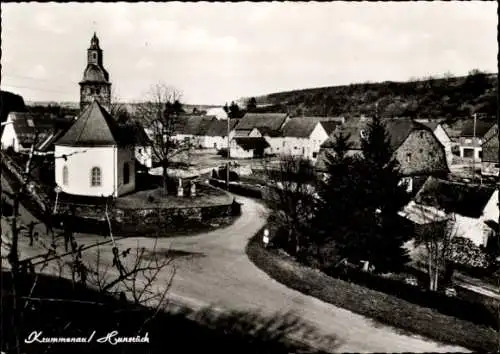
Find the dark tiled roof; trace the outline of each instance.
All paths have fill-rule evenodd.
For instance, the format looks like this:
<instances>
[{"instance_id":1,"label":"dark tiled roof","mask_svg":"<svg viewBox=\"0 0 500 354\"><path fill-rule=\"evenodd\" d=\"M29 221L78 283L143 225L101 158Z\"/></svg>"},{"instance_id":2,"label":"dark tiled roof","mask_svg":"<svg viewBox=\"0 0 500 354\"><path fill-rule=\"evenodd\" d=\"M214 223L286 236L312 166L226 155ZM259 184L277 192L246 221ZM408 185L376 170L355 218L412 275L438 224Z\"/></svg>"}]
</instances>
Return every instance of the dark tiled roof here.
<instances>
[{"instance_id":1,"label":"dark tiled roof","mask_svg":"<svg viewBox=\"0 0 500 354\"><path fill-rule=\"evenodd\" d=\"M319 123L317 120L302 118L293 118L288 121L282 128L282 136L287 137L308 138Z\"/></svg>"},{"instance_id":2,"label":"dark tiled roof","mask_svg":"<svg viewBox=\"0 0 500 354\"><path fill-rule=\"evenodd\" d=\"M217 120L214 116L196 116L190 115L188 116L180 116L178 119L175 130L177 134L191 135L204 136L208 131L210 126L213 122Z\"/></svg>"},{"instance_id":3,"label":"dark tiled roof","mask_svg":"<svg viewBox=\"0 0 500 354\"><path fill-rule=\"evenodd\" d=\"M48 136L52 134L57 128L58 123L53 115L27 112L12 112L11 114L13 121L13 127L20 144L25 148L29 148L34 143L38 144L42 141L46 140ZM37 133L39 137L36 137Z\"/></svg>"},{"instance_id":4,"label":"dark tiled roof","mask_svg":"<svg viewBox=\"0 0 500 354\"><path fill-rule=\"evenodd\" d=\"M398 149L400 145L404 142L412 131L426 129L424 130L429 130L429 128L409 118L393 118L389 119L383 119L381 120L384 124L389 135L390 144L394 151ZM356 150L361 150L362 142L362 136L368 129L371 119L361 118L352 118L347 121L345 125L340 126L337 131L349 136L348 142L351 144L351 149ZM332 147L335 140L335 136L332 136L322 144L322 147L328 148Z\"/></svg>"},{"instance_id":5,"label":"dark tiled roof","mask_svg":"<svg viewBox=\"0 0 500 354\"><path fill-rule=\"evenodd\" d=\"M260 127L256 129L261 133L262 136L277 137L281 136L282 134L283 133L279 130L277 130L267 127Z\"/></svg>"},{"instance_id":6,"label":"dark tiled roof","mask_svg":"<svg viewBox=\"0 0 500 354\"><path fill-rule=\"evenodd\" d=\"M221 137L227 136L227 120L216 120L212 121L206 133L207 136L223 136ZM237 123L237 121L231 120L230 119L229 126L230 124L229 130L233 130Z\"/></svg>"},{"instance_id":7,"label":"dark tiled roof","mask_svg":"<svg viewBox=\"0 0 500 354\"><path fill-rule=\"evenodd\" d=\"M260 137L235 137L234 140L237 144L245 150L248 151L256 149L264 149L268 147L269 147L269 145L265 139L266 138Z\"/></svg>"},{"instance_id":8,"label":"dark tiled roof","mask_svg":"<svg viewBox=\"0 0 500 354\"><path fill-rule=\"evenodd\" d=\"M288 113L246 113L243 118L241 118L236 128L238 130L250 130L254 128L263 128L265 127L275 131L279 130L282 126L288 116Z\"/></svg>"},{"instance_id":9,"label":"dark tiled roof","mask_svg":"<svg viewBox=\"0 0 500 354\"><path fill-rule=\"evenodd\" d=\"M481 138L492 128L495 123L495 122L477 119L476 121L475 134L476 137ZM474 135L474 120L470 120L465 123L465 124L461 132L460 136L465 137L473 137Z\"/></svg>"},{"instance_id":10,"label":"dark tiled roof","mask_svg":"<svg viewBox=\"0 0 500 354\"><path fill-rule=\"evenodd\" d=\"M63 136L55 142L56 145L71 146L110 146L117 145L121 146L134 144L134 136L130 134L130 130L121 128L107 111L95 99L81 114L78 118Z\"/></svg>"},{"instance_id":11,"label":"dark tiled roof","mask_svg":"<svg viewBox=\"0 0 500 354\"><path fill-rule=\"evenodd\" d=\"M490 137L487 141L483 143L482 148L482 161L485 162L498 163L499 161L499 138L497 135L493 135L495 136Z\"/></svg>"},{"instance_id":12,"label":"dark tiled roof","mask_svg":"<svg viewBox=\"0 0 500 354\"><path fill-rule=\"evenodd\" d=\"M485 133L484 138L485 140L489 140L492 136L498 137L498 124L496 123Z\"/></svg>"},{"instance_id":13,"label":"dark tiled roof","mask_svg":"<svg viewBox=\"0 0 500 354\"><path fill-rule=\"evenodd\" d=\"M336 129L342 125L342 123L338 121L322 121L321 123L326 132L329 136L333 133L334 133Z\"/></svg>"},{"instance_id":14,"label":"dark tiled roof","mask_svg":"<svg viewBox=\"0 0 500 354\"><path fill-rule=\"evenodd\" d=\"M429 177L415 197L415 203L431 206L464 216L473 218L477 218L481 216L486 205L494 192L493 188L481 186L474 186L442 180L434 177Z\"/></svg>"},{"instance_id":15,"label":"dark tiled roof","mask_svg":"<svg viewBox=\"0 0 500 354\"><path fill-rule=\"evenodd\" d=\"M367 130L368 125L372 119L366 118L357 117L348 119L345 124L340 126L336 129L335 134L330 136L321 146L323 148L329 148L333 147L336 137L337 133L341 133L345 136L349 136L348 142L353 150L361 150L361 132Z\"/></svg>"}]
</instances>

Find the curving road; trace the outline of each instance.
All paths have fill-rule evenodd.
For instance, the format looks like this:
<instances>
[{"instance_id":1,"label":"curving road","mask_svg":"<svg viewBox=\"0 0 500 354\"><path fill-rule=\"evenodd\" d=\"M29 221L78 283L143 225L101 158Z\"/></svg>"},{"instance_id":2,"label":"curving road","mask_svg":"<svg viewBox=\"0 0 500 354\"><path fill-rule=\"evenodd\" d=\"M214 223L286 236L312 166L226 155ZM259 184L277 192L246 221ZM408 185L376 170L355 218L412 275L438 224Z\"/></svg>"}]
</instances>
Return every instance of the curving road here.
<instances>
[{"instance_id":1,"label":"curving road","mask_svg":"<svg viewBox=\"0 0 500 354\"><path fill-rule=\"evenodd\" d=\"M264 225L266 211L264 207L254 200L238 197L242 204L242 216L229 227L197 236L191 236L159 239L141 238L128 238L117 241L122 245L121 249L143 247L168 250L182 255L175 258L176 272L169 295L172 299L194 308L199 308L211 305L221 309L255 311L271 316L276 313L294 312L306 322L316 327L321 334L336 336L339 340L340 347L328 348L333 352L468 352L464 348L441 345L421 337L400 334L396 329L376 323L368 318L334 306L288 288L272 279L253 264L245 254L245 247L249 239ZM111 263L110 245L101 247L101 259L106 263ZM104 239L89 235L78 235L82 244L90 244ZM32 256L38 252L23 241L22 251L24 256ZM166 283L172 273L166 272L159 281ZM21 212L24 220L32 218L24 208ZM96 250L85 252L85 257L92 257Z\"/></svg>"},{"instance_id":2,"label":"curving road","mask_svg":"<svg viewBox=\"0 0 500 354\"><path fill-rule=\"evenodd\" d=\"M320 333L336 336L340 342L340 347L330 348L336 352L468 352L464 348L441 345L421 337L400 334L396 329L376 323L368 318L334 306L288 288L274 280L255 266L245 254L245 247L248 241L265 223L265 210L262 205L250 199L238 197L242 204L242 215L234 224L226 228L201 235L156 240L156 247L178 251L183 251L188 254L174 259L177 269L169 296L174 299L196 308L211 305L224 309L257 311L271 316L277 312L293 312L318 329ZM128 238L119 241L123 249L130 247L154 247L155 240L146 238ZM166 281L170 274L165 274Z\"/></svg>"}]
</instances>

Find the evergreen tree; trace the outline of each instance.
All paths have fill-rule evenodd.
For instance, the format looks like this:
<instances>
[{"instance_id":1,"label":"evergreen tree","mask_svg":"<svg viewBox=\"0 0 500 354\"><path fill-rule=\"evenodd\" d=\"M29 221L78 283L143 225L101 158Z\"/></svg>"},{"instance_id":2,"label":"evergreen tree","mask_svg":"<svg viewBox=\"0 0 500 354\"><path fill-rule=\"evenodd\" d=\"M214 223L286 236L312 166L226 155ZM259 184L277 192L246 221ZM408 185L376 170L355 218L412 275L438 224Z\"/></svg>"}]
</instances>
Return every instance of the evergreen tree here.
<instances>
[{"instance_id":1,"label":"evergreen tree","mask_svg":"<svg viewBox=\"0 0 500 354\"><path fill-rule=\"evenodd\" d=\"M358 220L362 206L358 201L363 195L363 183L360 172L360 159L354 156L348 156L347 153L350 148L349 136L341 134L335 136L332 152L328 154L326 158L327 171L326 178L319 185L318 192L320 203L315 221L316 231L314 241L319 250L323 245L333 243L338 254L342 257L350 257L357 252L357 247L353 247L351 241L359 237L355 236L360 232L359 226L364 224ZM326 259L320 259L323 264L339 260Z\"/></svg>"},{"instance_id":2,"label":"evergreen tree","mask_svg":"<svg viewBox=\"0 0 500 354\"><path fill-rule=\"evenodd\" d=\"M397 212L409 202L409 197L405 185L401 183L402 176L399 174L397 161L392 158L393 152L390 143L390 138L382 121L377 117L369 124L366 138L362 142L363 162L361 171L364 191L364 195L360 201L364 207L365 227L368 234L364 235L368 238L362 242L366 248L359 253L369 261L373 263L381 270L397 270L409 260L407 253L402 244L409 239L408 231L404 226Z\"/></svg>"},{"instance_id":3,"label":"evergreen tree","mask_svg":"<svg viewBox=\"0 0 500 354\"><path fill-rule=\"evenodd\" d=\"M247 112L251 112L255 110L257 107L257 103L255 97L251 97L247 103Z\"/></svg>"}]
</instances>

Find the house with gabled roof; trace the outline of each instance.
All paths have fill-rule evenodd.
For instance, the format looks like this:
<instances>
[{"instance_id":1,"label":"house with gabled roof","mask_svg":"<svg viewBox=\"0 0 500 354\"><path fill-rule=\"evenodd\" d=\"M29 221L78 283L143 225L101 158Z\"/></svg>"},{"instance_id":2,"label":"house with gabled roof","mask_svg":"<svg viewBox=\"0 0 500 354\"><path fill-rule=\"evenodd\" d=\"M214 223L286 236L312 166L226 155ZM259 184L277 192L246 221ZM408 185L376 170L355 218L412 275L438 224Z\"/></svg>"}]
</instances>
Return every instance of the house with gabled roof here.
<instances>
[{"instance_id":1,"label":"house with gabled roof","mask_svg":"<svg viewBox=\"0 0 500 354\"><path fill-rule=\"evenodd\" d=\"M28 112L10 112L7 117L6 123L3 129L1 140L2 149L6 149L10 147L17 152L29 151L34 143L36 147L54 134L68 126L72 121L58 118L53 115Z\"/></svg>"},{"instance_id":2,"label":"house with gabled roof","mask_svg":"<svg viewBox=\"0 0 500 354\"><path fill-rule=\"evenodd\" d=\"M263 157L266 151L269 147L267 140L263 137L249 137L235 136L230 143L230 154L231 158L256 158Z\"/></svg>"},{"instance_id":3,"label":"house with gabled roof","mask_svg":"<svg viewBox=\"0 0 500 354\"><path fill-rule=\"evenodd\" d=\"M228 147L228 120L214 120L209 126L205 135L202 142L202 147L208 149L214 149L218 150ZM231 140L234 136L235 131L234 129L237 123L237 120L229 120L229 139Z\"/></svg>"},{"instance_id":4,"label":"house with gabled roof","mask_svg":"<svg viewBox=\"0 0 500 354\"><path fill-rule=\"evenodd\" d=\"M465 123L458 140L460 155L461 158L469 160L481 161L482 157L482 145L488 138L493 133L493 129L495 125L494 121L478 119L475 122L471 119Z\"/></svg>"},{"instance_id":5,"label":"house with gabled roof","mask_svg":"<svg viewBox=\"0 0 500 354\"><path fill-rule=\"evenodd\" d=\"M492 229L491 225L495 225L499 218L498 199L498 189L485 186L453 182L433 177L429 177L413 199L399 214L418 225L446 222L452 231L452 236L468 238L479 246L486 246L489 238L496 230Z\"/></svg>"},{"instance_id":6,"label":"house with gabled roof","mask_svg":"<svg viewBox=\"0 0 500 354\"><path fill-rule=\"evenodd\" d=\"M98 101L94 100L80 115L72 125L55 143L55 181L64 193L72 195L91 196L110 196L117 197L135 190L135 150L136 140L130 129L120 126Z\"/></svg>"},{"instance_id":7,"label":"house with gabled roof","mask_svg":"<svg viewBox=\"0 0 500 354\"><path fill-rule=\"evenodd\" d=\"M204 144L204 140L211 124L217 120L217 118L213 116L197 115L187 115L178 117L175 128L174 127L175 133L174 139L180 141L184 141L189 140L194 147L202 148Z\"/></svg>"},{"instance_id":8,"label":"house with gabled roof","mask_svg":"<svg viewBox=\"0 0 500 354\"><path fill-rule=\"evenodd\" d=\"M436 137L441 143L444 146L448 164L449 166L452 164L453 156L452 150L453 144L452 140L448 133L445 129L443 125L443 121L439 119L424 119L420 120L415 120L418 122L426 126L431 129Z\"/></svg>"},{"instance_id":9,"label":"house with gabled roof","mask_svg":"<svg viewBox=\"0 0 500 354\"><path fill-rule=\"evenodd\" d=\"M274 154L279 153L279 150L282 146L282 142L281 129L290 118L287 113L246 113L239 121L235 128L235 137L245 137L261 135L265 138L269 146L265 151L269 154Z\"/></svg>"},{"instance_id":10,"label":"house with gabled roof","mask_svg":"<svg viewBox=\"0 0 500 354\"><path fill-rule=\"evenodd\" d=\"M488 138L482 145L482 150L481 173L484 176L499 176L500 169L499 158L499 145L498 126L497 124L491 129L491 133L484 135Z\"/></svg>"},{"instance_id":11,"label":"house with gabled roof","mask_svg":"<svg viewBox=\"0 0 500 354\"><path fill-rule=\"evenodd\" d=\"M324 126L327 121L316 120L312 118L292 118L284 125L281 131L283 139L281 153L287 155L300 156L312 160L316 159L322 143L327 140L329 135ZM332 125L327 124L327 128L331 129Z\"/></svg>"},{"instance_id":12,"label":"house with gabled roof","mask_svg":"<svg viewBox=\"0 0 500 354\"><path fill-rule=\"evenodd\" d=\"M418 190L429 176L442 176L447 174L449 170L444 146L439 141L430 128L409 118L387 118L382 120L389 135L389 142L393 152L393 157L398 163L400 172L410 192ZM326 172L328 155L333 153L333 148L337 134L341 133L348 137L350 148L347 155L362 155L362 141L367 138L369 126L371 119L362 117L350 119L322 144L316 167L321 172Z\"/></svg>"}]
</instances>

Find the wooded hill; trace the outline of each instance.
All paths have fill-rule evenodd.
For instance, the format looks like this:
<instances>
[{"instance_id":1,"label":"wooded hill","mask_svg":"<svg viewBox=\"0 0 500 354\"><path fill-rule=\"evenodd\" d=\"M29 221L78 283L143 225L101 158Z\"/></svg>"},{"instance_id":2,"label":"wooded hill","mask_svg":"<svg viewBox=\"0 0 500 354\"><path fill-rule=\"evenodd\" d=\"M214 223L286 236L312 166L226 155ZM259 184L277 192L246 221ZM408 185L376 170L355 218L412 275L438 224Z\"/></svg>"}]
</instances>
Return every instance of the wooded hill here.
<instances>
[{"instance_id":1,"label":"wooded hill","mask_svg":"<svg viewBox=\"0 0 500 354\"><path fill-rule=\"evenodd\" d=\"M393 117L402 116L418 118L446 118L452 120L459 117L469 117L474 113L481 113L488 116L495 116L497 109L497 89L498 75L484 73L474 69L467 76L459 77L446 76L441 78L429 78L405 82L389 82L352 84L348 85L288 91L255 97L260 107L256 110L270 112L286 111L295 116L358 116L362 115L371 116L375 115L377 104L379 114L383 117Z\"/></svg>"}]
</instances>

